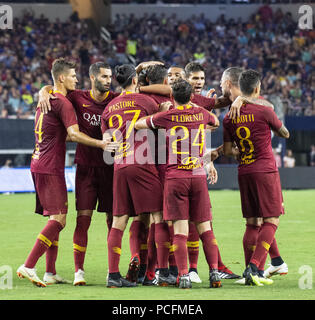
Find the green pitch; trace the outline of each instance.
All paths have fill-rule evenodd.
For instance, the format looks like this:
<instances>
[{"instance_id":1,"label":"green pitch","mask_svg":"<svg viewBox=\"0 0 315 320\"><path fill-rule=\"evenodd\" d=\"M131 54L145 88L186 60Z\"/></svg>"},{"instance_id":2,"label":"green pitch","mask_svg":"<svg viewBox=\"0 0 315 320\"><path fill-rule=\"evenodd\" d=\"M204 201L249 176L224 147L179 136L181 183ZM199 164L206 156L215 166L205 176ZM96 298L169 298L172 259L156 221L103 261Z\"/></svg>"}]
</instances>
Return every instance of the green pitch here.
<instances>
[{"instance_id":1,"label":"green pitch","mask_svg":"<svg viewBox=\"0 0 315 320\"><path fill-rule=\"evenodd\" d=\"M68 299L80 299L99 300L103 299L118 300L138 299L143 300L152 299L165 300L169 299L176 300L206 300L217 299L221 300L254 299L301 299L306 300L315 298L315 285L311 289L312 281L312 270L315 266L314 242L315 238L314 190L302 190L300 191L284 191L284 196L286 215L282 217L276 236L281 255L289 267L289 274L285 276L274 276L274 285L261 287L249 287L235 284L233 280L223 280L223 287L219 289L209 289L208 274L208 269L201 246L198 270L203 283L193 285L193 290L180 290L176 288L144 287L116 289L107 289L105 283L107 269L106 224L104 215L99 213L94 214L89 232L89 241L86 255L85 272L88 285L84 287L74 287L70 284L54 285L44 288L37 288L25 279L21 280L16 276L16 269L24 262L34 243L36 237L46 223L46 219L33 213L35 201L35 194L0 195L0 271L0 288L3 283L2 278L8 275L1 266L9 266L13 272L13 280L12 289L0 290L0 300L35 299L33 300ZM242 249L242 238L244 230L244 221L241 216L239 191L211 191L211 196L214 218L214 231L217 238L223 261L234 273L242 274L244 267L244 261ZM72 247L72 239L75 226L76 214L74 208L74 195L70 192L69 197L70 204L67 225L60 235L57 265L57 272L63 277L73 281L74 269ZM124 234L120 266L121 272L125 276L129 259L128 231ZM45 271L45 257L43 256L37 265L37 272L41 279Z\"/></svg>"}]
</instances>

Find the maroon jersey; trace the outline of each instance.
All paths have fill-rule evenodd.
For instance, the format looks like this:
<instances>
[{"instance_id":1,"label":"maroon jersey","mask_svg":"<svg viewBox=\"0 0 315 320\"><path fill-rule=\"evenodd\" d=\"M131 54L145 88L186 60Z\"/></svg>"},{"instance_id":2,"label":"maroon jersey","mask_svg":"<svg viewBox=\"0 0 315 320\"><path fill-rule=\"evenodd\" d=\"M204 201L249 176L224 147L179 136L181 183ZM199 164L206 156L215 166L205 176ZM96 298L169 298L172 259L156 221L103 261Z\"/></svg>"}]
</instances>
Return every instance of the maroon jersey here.
<instances>
[{"instance_id":1,"label":"maroon jersey","mask_svg":"<svg viewBox=\"0 0 315 320\"><path fill-rule=\"evenodd\" d=\"M204 108L187 105L185 106L180 106L174 109L164 112L159 113L151 117L147 118L146 123L151 128L162 128L166 129L168 156L166 178L185 178L200 177L200 175L206 175L203 166L202 157L204 153L205 141L205 128L207 124L213 125L215 121L214 117Z\"/></svg>"},{"instance_id":2,"label":"maroon jersey","mask_svg":"<svg viewBox=\"0 0 315 320\"><path fill-rule=\"evenodd\" d=\"M66 96L72 103L75 109L77 115L79 128L81 132L82 132L93 138L102 140L101 123L101 116L107 104L114 98L120 94L108 91L104 100L101 103L94 99L90 90L74 90ZM103 159L103 151L99 148L90 147L82 144L77 144L75 158L74 162L78 164L93 167L98 167L105 166Z\"/></svg>"},{"instance_id":3,"label":"maroon jersey","mask_svg":"<svg viewBox=\"0 0 315 320\"><path fill-rule=\"evenodd\" d=\"M192 99L191 100L192 103L196 104L201 107L205 108L206 110L211 111L214 107L215 103L215 99L214 98L210 98L203 96L199 94L194 94Z\"/></svg>"},{"instance_id":4,"label":"maroon jersey","mask_svg":"<svg viewBox=\"0 0 315 320\"><path fill-rule=\"evenodd\" d=\"M152 158L152 151L146 143L148 148L142 153L137 154L137 149L146 142L146 138L149 133L145 130L141 130L135 139L135 134L136 130L134 128L136 121L141 118L155 113L158 111L158 107L154 100L146 95L135 93L129 93L127 92L112 100L107 106L102 114L101 121L102 133L110 129L114 141L121 141L120 148L116 151L115 156L114 170L133 164L140 164L149 163L154 164L154 160Z\"/></svg>"},{"instance_id":5,"label":"maroon jersey","mask_svg":"<svg viewBox=\"0 0 315 320\"><path fill-rule=\"evenodd\" d=\"M224 133L224 142L236 142L236 143L240 152L239 168L239 175L258 172L274 172L278 170L272 149L271 140L271 134L270 129L277 131L281 128L282 122L277 117L274 111L269 107L251 104L247 104L241 107L241 115L235 120L230 119L228 115L226 115L223 121Z\"/></svg>"},{"instance_id":6,"label":"maroon jersey","mask_svg":"<svg viewBox=\"0 0 315 320\"><path fill-rule=\"evenodd\" d=\"M51 100L51 111L47 114L41 113L39 108L37 109L35 117L35 126L34 130L35 134L35 148L32 156L31 167L31 171L37 173L60 175L64 175L65 160L66 146L67 128L73 125L77 124L77 118L73 107L69 100L61 94L55 92L55 96L59 99Z\"/></svg>"}]
</instances>

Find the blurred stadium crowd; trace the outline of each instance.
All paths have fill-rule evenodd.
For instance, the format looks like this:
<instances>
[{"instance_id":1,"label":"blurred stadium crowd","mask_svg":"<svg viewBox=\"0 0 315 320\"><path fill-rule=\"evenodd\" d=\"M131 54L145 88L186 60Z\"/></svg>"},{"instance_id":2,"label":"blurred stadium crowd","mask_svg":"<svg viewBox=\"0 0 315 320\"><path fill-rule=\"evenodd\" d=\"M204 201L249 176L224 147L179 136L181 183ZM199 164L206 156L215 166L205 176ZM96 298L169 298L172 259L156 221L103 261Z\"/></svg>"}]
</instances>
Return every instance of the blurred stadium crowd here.
<instances>
[{"instance_id":1,"label":"blurred stadium crowd","mask_svg":"<svg viewBox=\"0 0 315 320\"><path fill-rule=\"evenodd\" d=\"M112 66L130 61L136 63L149 60L162 60L169 66L174 65L183 66L190 61L199 61L206 69L206 84L205 89L214 88L220 93L219 83L223 70L230 66L241 66L258 70L263 74L262 87L262 94L275 105L278 116L283 119L286 114L291 115L315 116L315 30L299 30L291 15L280 10L274 11L267 5L263 5L249 21L227 20L223 15L216 21L209 21L205 15L193 16L188 21L182 21L175 15L170 17L145 14L141 17L133 16L117 15L112 23L107 28L111 35L111 41L106 42L98 35L92 35L86 22L79 20L74 13L67 22L51 22L44 16L35 18L27 12L23 18L15 20L13 30L7 31L0 30L0 118L32 118L38 97L38 90L44 85L51 83L50 72L51 63L56 58L62 56L70 56L78 62L79 88L89 88L88 67L91 63L104 59ZM115 91L115 81L112 87Z\"/></svg>"}]
</instances>

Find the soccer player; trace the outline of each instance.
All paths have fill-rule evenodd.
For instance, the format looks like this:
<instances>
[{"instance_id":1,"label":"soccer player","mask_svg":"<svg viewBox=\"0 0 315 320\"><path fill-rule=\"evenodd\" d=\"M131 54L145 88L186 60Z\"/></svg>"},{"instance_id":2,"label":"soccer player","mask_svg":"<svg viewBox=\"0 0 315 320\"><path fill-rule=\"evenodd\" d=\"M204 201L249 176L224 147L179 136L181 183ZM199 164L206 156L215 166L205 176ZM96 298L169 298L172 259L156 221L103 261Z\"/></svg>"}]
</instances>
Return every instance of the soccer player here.
<instances>
[{"instance_id":1,"label":"soccer player","mask_svg":"<svg viewBox=\"0 0 315 320\"><path fill-rule=\"evenodd\" d=\"M166 129L168 149L168 158L164 194L163 216L165 220L172 221L174 226L174 237L173 244L175 257L179 273L179 288L191 288L191 281L188 271L187 260L188 256L187 247L187 242L189 226L189 221L194 222L199 233L210 270L210 287L220 287L221 283L217 272L218 262L218 251L215 238L210 226L211 214L211 207L206 176L202 163L205 141L205 129L208 124L214 127L219 127L219 122L215 115L200 107L195 107L190 104L193 88L186 80L180 80L175 82L172 87L175 109L160 113L140 120L136 124L136 128L141 129L149 128L153 129L162 128Z\"/></svg>"},{"instance_id":2,"label":"soccer player","mask_svg":"<svg viewBox=\"0 0 315 320\"><path fill-rule=\"evenodd\" d=\"M157 246L157 258L160 269L159 285L167 285L169 276L168 269L169 241L169 231L162 218L163 198L162 186L151 153L150 142L147 138L150 131L139 134L134 130L135 123L139 118L158 112L158 107L152 98L135 92L138 81L138 76L135 68L131 65L122 65L115 68L116 80L122 88L122 94L110 102L105 109L101 119L103 136L105 140L111 138L121 144L114 156L113 209L113 222L108 239L108 252L109 274L107 287L131 287L136 286L140 261L139 262L140 240L136 247L130 248L132 255L127 279L123 278L119 271L119 266L122 236L127 224L129 217L133 217L137 220L142 220L149 212L153 215L155 226L155 239ZM140 148L144 143L147 147L146 151ZM151 138L155 140L152 133Z\"/></svg>"},{"instance_id":3,"label":"soccer player","mask_svg":"<svg viewBox=\"0 0 315 320\"><path fill-rule=\"evenodd\" d=\"M77 82L75 68L75 64L62 58L54 60L51 71L54 83L53 93L58 99L51 101L51 111L46 114L42 113L38 107L35 117L35 148L32 157L31 166L31 170L36 192L36 208L35 212L49 217L47 224L39 234L34 246L23 265L18 268L17 275L21 278L27 278L36 285L44 287L51 281L57 282L61 282L64 280L56 274L55 263L57 257L59 233L65 226L68 207L67 194L64 171L65 162L66 140L67 136L74 142L82 143L88 146L109 150L116 150L111 146L117 146L117 144L97 139L91 138L79 130L77 122L77 117L71 104L65 97L70 90L74 90ZM50 270L52 274L45 274L44 281L41 281L36 274L35 266L38 260L44 253L50 252L46 261L48 265L46 270Z\"/></svg>"},{"instance_id":4,"label":"soccer player","mask_svg":"<svg viewBox=\"0 0 315 320\"><path fill-rule=\"evenodd\" d=\"M154 235L155 225L153 222L150 226L147 245L149 253L148 265L143 283L143 285L152 285L156 283L155 275L159 273L155 273L155 262L156 260ZM155 161L162 185L164 187L165 174L167 165L166 164L167 155L166 150L165 137L160 132L159 136L155 131L156 136L155 155ZM151 86L158 84L167 84L168 80L168 71L164 65L159 64L149 65L146 69L146 74L147 84ZM170 275L177 278L178 273L172 244L173 235L174 233L172 223L169 221L170 240L169 263L169 269ZM147 93L158 105L160 112L167 101L169 106L172 106L170 97L164 95Z\"/></svg>"},{"instance_id":5,"label":"soccer player","mask_svg":"<svg viewBox=\"0 0 315 320\"><path fill-rule=\"evenodd\" d=\"M172 83L184 76L187 81L193 86L193 94L191 98L191 102L204 108L209 111L213 109L226 107L231 104L229 97L222 95L224 96L213 98L209 97L214 91L210 89L205 97L201 93L205 83L205 71L201 64L195 62L191 62L186 65L184 70L176 66L175 70L169 70L168 77L168 81ZM190 273L192 281L197 283L201 283L201 280L198 274L197 267L199 252L199 236L195 226L191 223L190 225L188 241L187 245L188 247L190 267ZM235 274L225 266L221 259L220 251L218 252L219 262L219 276L226 279L235 279L241 277ZM169 95L171 92L171 86L152 86L152 85L147 87L140 87L139 90L145 93L149 92L158 93L165 95ZM215 170L213 166L208 167L212 172ZM215 151L221 153L222 146ZM175 77L171 74L175 72ZM212 158L213 161L216 158Z\"/></svg>"},{"instance_id":6,"label":"soccer player","mask_svg":"<svg viewBox=\"0 0 315 320\"><path fill-rule=\"evenodd\" d=\"M238 101L242 95L239 85L239 78L244 69L237 67L230 67L223 72L220 83L223 95L228 96L232 102L237 105L236 108L231 108L229 115L231 119L236 119L237 116L240 116L239 111L242 104L243 104L244 98L238 102ZM276 240L275 238L269 250L269 254L271 258L271 266L264 271L265 261L262 261L259 267L259 275L267 278L275 274L279 274L283 275L288 273L288 266L282 259L277 244ZM254 222L252 221L246 223L246 230L243 239L243 245L245 256L245 266L247 266L253 251L258 235L260 227L262 223L262 218L257 218ZM273 109L273 105L261 97L257 98L259 99L246 97L247 102L255 104L264 105ZM241 284L244 279L238 280Z\"/></svg>"},{"instance_id":7,"label":"soccer player","mask_svg":"<svg viewBox=\"0 0 315 320\"><path fill-rule=\"evenodd\" d=\"M168 84L171 86L178 80L186 78L185 77L185 72L183 68L177 66L173 66L168 69L167 77L168 75Z\"/></svg>"},{"instance_id":8,"label":"soccer player","mask_svg":"<svg viewBox=\"0 0 315 320\"><path fill-rule=\"evenodd\" d=\"M76 171L75 187L76 199L76 207L77 213L76 226L73 237L73 247L75 268L74 285L85 285L84 260L88 242L88 230L90 226L92 216L97 204L97 212L107 212L107 219L108 233L112 223L113 179L113 166L105 163L103 159L103 154L102 150L78 144L76 148L75 160L73 161L77 164ZM91 137L102 140L101 123L100 118L107 104L120 93L110 92L110 88L112 77L112 72L110 66L103 62L96 62L89 67L89 75L91 83L91 90L81 90L77 89L68 93L67 97L74 107L78 120L79 129ZM41 89L39 105L43 105L43 109L49 108L49 101L50 97L49 92L52 88L49 85Z\"/></svg>"},{"instance_id":9,"label":"soccer player","mask_svg":"<svg viewBox=\"0 0 315 320\"><path fill-rule=\"evenodd\" d=\"M281 186L279 174L273 154L272 150L270 129L282 138L289 138L289 132L278 118L275 113L271 108L255 104L247 104L241 108L240 116L233 120L226 115L223 122L224 130L224 154L228 156L235 156L239 159L238 176L242 207L243 216L248 224L256 225L258 218L262 218L263 222L261 226L256 240L253 244L255 248L250 257L249 262L244 272L245 284L261 286L264 284L271 284L272 280L259 277L258 268L265 259L274 238L279 222L279 216L284 213ZM253 70L246 70L241 73L239 80L239 84L242 95L251 99L258 99L260 92L260 74ZM237 148L232 148L235 141Z\"/></svg>"}]
</instances>

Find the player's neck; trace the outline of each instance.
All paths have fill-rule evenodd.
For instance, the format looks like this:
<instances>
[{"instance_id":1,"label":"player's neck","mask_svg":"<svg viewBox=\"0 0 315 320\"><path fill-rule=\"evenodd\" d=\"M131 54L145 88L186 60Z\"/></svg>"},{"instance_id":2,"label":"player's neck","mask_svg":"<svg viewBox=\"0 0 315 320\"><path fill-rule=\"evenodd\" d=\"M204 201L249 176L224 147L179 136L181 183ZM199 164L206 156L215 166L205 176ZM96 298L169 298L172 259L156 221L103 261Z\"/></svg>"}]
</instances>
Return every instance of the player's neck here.
<instances>
[{"instance_id":1,"label":"player's neck","mask_svg":"<svg viewBox=\"0 0 315 320\"><path fill-rule=\"evenodd\" d=\"M54 83L53 92L55 93L59 93L65 96L67 95L67 89L61 84L56 83L55 85Z\"/></svg>"},{"instance_id":2,"label":"player's neck","mask_svg":"<svg viewBox=\"0 0 315 320\"><path fill-rule=\"evenodd\" d=\"M137 88L134 86L130 86L128 87L127 87L123 89L122 88L121 94L135 93L136 91L135 89Z\"/></svg>"},{"instance_id":3,"label":"player's neck","mask_svg":"<svg viewBox=\"0 0 315 320\"><path fill-rule=\"evenodd\" d=\"M231 94L230 98L232 102L235 101L238 96L242 96L242 94L240 90L238 89L236 89L232 90L231 88Z\"/></svg>"},{"instance_id":4,"label":"player's neck","mask_svg":"<svg viewBox=\"0 0 315 320\"><path fill-rule=\"evenodd\" d=\"M99 91L94 88L92 88L90 92L91 95L93 99L97 101L97 102L101 102L105 100L108 94L108 91L107 91L103 93Z\"/></svg>"}]
</instances>

